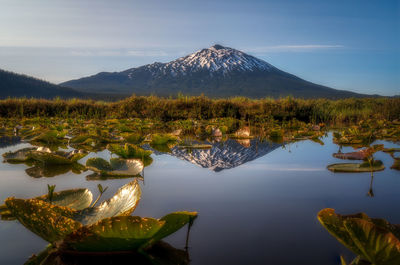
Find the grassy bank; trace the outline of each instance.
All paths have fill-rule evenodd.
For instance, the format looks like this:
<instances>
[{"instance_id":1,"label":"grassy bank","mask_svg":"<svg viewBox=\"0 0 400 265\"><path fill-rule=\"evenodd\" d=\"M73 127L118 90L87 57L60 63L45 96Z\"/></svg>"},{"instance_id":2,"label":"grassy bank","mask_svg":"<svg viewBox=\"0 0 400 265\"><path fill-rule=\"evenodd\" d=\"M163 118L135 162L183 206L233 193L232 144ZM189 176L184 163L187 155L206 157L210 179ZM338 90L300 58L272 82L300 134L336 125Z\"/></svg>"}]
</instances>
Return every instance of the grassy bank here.
<instances>
[{"instance_id":1,"label":"grassy bank","mask_svg":"<svg viewBox=\"0 0 400 265\"><path fill-rule=\"evenodd\" d=\"M373 98L333 100L321 99L296 99L289 97L281 99L261 99L255 100L246 98L212 99L205 97L181 97L177 99L160 98L152 96L146 97L134 96L117 102L110 102L74 99L68 100L56 99L52 100L34 99L10 99L0 100L0 117L9 118L55 117L92 119L111 118L128 118L153 119L162 121L187 120L185 119L206 120L220 118L232 118L254 123L266 122L272 119L278 121L288 121L294 119L305 122L318 123L322 122L330 124L343 123L355 123L367 119L377 119L394 120L400 118L400 98Z\"/></svg>"}]
</instances>

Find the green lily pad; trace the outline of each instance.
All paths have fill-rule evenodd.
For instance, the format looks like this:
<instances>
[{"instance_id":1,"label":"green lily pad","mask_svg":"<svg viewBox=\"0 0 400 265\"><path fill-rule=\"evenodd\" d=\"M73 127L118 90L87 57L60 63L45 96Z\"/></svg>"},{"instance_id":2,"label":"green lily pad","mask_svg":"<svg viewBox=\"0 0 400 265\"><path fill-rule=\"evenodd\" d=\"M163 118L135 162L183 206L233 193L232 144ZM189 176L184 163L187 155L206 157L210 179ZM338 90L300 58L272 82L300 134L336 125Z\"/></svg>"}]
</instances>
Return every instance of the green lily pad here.
<instances>
[{"instance_id":1,"label":"green lily pad","mask_svg":"<svg viewBox=\"0 0 400 265\"><path fill-rule=\"evenodd\" d=\"M144 180L144 179L140 174L133 176L127 176L109 175L104 175L97 173L93 173L86 176L86 178L87 181L100 181L116 179L123 179L130 178L134 177L139 179L140 180Z\"/></svg>"},{"instance_id":2,"label":"green lily pad","mask_svg":"<svg viewBox=\"0 0 400 265\"><path fill-rule=\"evenodd\" d=\"M152 153L152 151L142 149L141 147L136 146L132 144L126 144L122 146L118 144L111 144L107 147L111 152L116 154L122 158L127 159L135 158L140 159L144 159L145 157L149 157Z\"/></svg>"},{"instance_id":3,"label":"green lily pad","mask_svg":"<svg viewBox=\"0 0 400 265\"><path fill-rule=\"evenodd\" d=\"M17 218L19 222L31 231L50 243L63 239L64 237L82 226L80 223L75 221L70 218L73 214L72 210L66 207L55 206L42 200L28 199L28 200L9 198L5 201L7 207L13 215Z\"/></svg>"},{"instance_id":4,"label":"green lily pad","mask_svg":"<svg viewBox=\"0 0 400 265\"><path fill-rule=\"evenodd\" d=\"M362 213L351 215L342 215L336 214L334 210L329 208L321 210L318 214L318 218L321 224L342 244L361 257L360 262L365 259L372 264L398 264L400 260L400 244L399 240L400 232L400 226L391 224L385 220L381 219L370 218L366 214Z\"/></svg>"},{"instance_id":5,"label":"green lily pad","mask_svg":"<svg viewBox=\"0 0 400 265\"><path fill-rule=\"evenodd\" d=\"M387 265L400 264L400 241L390 232L381 228L366 220L358 219L349 219L344 222L345 227L349 233L354 242L361 251L363 257L373 264Z\"/></svg>"},{"instance_id":6,"label":"green lily pad","mask_svg":"<svg viewBox=\"0 0 400 265\"><path fill-rule=\"evenodd\" d=\"M333 172L341 172L345 173L346 172L350 173L363 172L370 172L381 171L385 169L385 167L382 163L381 161L377 160L372 166L372 167L369 165L368 161L363 163L342 163L332 164L327 167L327 169Z\"/></svg>"},{"instance_id":7,"label":"green lily pad","mask_svg":"<svg viewBox=\"0 0 400 265\"><path fill-rule=\"evenodd\" d=\"M29 154L32 151L36 150L36 148L28 147L29 148L24 148L16 151L14 152L8 152L3 154L4 160L5 162L12 163L22 163L30 159Z\"/></svg>"},{"instance_id":8,"label":"green lily pad","mask_svg":"<svg viewBox=\"0 0 400 265\"><path fill-rule=\"evenodd\" d=\"M115 217L113 216L130 215L134 211L138 204L140 200L141 194L141 190L137 180L135 179L134 181L130 182L119 188L115 195L111 198L103 202L97 207L92 207L84 209L75 213L73 219L85 225L89 225L99 221L106 218Z\"/></svg>"},{"instance_id":9,"label":"green lily pad","mask_svg":"<svg viewBox=\"0 0 400 265\"><path fill-rule=\"evenodd\" d=\"M90 206L93 199L92 193L87 189L69 189L71 190L66 190L58 192L54 192L51 204L58 206L62 206L67 207L73 210L82 210ZM48 194L34 198L38 200L42 200L46 202L50 202L48 199Z\"/></svg>"},{"instance_id":10,"label":"green lily pad","mask_svg":"<svg viewBox=\"0 0 400 265\"><path fill-rule=\"evenodd\" d=\"M29 155L30 155L31 158L44 164L55 164L60 165L67 164L71 164L76 162L87 155L87 152L86 152L82 150L76 150L69 152L60 151L52 152L50 150L46 149L39 149L36 151L31 151Z\"/></svg>"},{"instance_id":11,"label":"green lily pad","mask_svg":"<svg viewBox=\"0 0 400 265\"><path fill-rule=\"evenodd\" d=\"M96 223L79 229L66 236L61 245L61 248L79 251L108 252L133 250L137 249L153 237L161 228L164 225L165 221L163 221L151 218L143 218L136 216L117 216L119 217L106 218Z\"/></svg>"},{"instance_id":12,"label":"green lily pad","mask_svg":"<svg viewBox=\"0 0 400 265\"><path fill-rule=\"evenodd\" d=\"M189 223L192 223L197 216L197 212L191 212L183 211L181 212L177 212L171 213L161 218L160 220L165 222L164 226L152 237L150 241L146 243L143 247L145 248L166 237L174 233L180 229L184 226Z\"/></svg>"},{"instance_id":13,"label":"green lily pad","mask_svg":"<svg viewBox=\"0 0 400 265\"><path fill-rule=\"evenodd\" d=\"M46 131L37 136L32 139L32 142L50 144L58 144L62 142L66 133L67 132L61 132L54 130L48 130L50 131Z\"/></svg>"},{"instance_id":14,"label":"green lily pad","mask_svg":"<svg viewBox=\"0 0 400 265\"><path fill-rule=\"evenodd\" d=\"M101 158L89 158L86 163L87 168L100 174L106 176L135 176L142 172L144 166L142 161L135 159L130 159L112 158L109 162Z\"/></svg>"},{"instance_id":15,"label":"green lily pad","mask_svg":"<svg viewBox=\"0 0 400 265\"><path fill-rule=\"evenodd\" d=\"M327 208L322 210L318 214L318 219L323 226L327 229L329 233L335 237L339 242L358 255L362 254L361 250L358 247L353 241L353 240L344 226L344 218L340 215L336 214L334 209Z\"/></svg>"},{"instance_id":16,"label":"green lily pad","mask_svg":"<svg viewBox=\"0 0 400 265\"><path fill-rule=\"evenodd\" d=\"M90 206L93 197L91 192L87 189L72 189L53 193L53 198L51 204L57 206L62 206L67 207L73 210L82 210ZM5 204L0 206L0 215L3 220L14 220L15 218L11 212ZM48 194L33 198L33 199L40 200L50 203L48 199Z\"/></svg>"},{"instance_id":17,"label":"green lily pad","mask_svg":"<svg viewBox=\"0 0 400 265\"><path fill-rule=\"evenodd\" d=\"M71 171L76 174L80 174L85 171L87 170L86 167L78 163L66 164L43 164L37 163L35 166L27 169L25 171L28 175L35 178L48 177L54 177L63 174L65 174Z\"/></svg>"},{"instance_id":18,"label":"green lily pad","mask_svg":"<svg viewBox=\"0 0 400 265\"><path fill-rule=\"evenodd\" d=\"M400 148L384 148L382 151L384 152L391 153L400 152Z\"/></svg>"},{"instance_id":19,"label":"green lily pad","mask_svg":"<svg viewBox=\"0 0 400 265\"><path fill-rule=\"evenodd\" d=\"M165 145L167 144L174 143L177 141L177 137L170 134L153 134L151 137L151 144L154 145Z\"/></svg>"},{"instance_id":20,"label":"green lily pad","mask_svg":"<svg viewBox=\"0 0 400 265\"><path fill-rule=\"evenodd\" d=\"M183 149L211 149L212 147L212 145L208 144L195 144L191 145L179 145L178 148Z\"/></svg>"}]
</instances>

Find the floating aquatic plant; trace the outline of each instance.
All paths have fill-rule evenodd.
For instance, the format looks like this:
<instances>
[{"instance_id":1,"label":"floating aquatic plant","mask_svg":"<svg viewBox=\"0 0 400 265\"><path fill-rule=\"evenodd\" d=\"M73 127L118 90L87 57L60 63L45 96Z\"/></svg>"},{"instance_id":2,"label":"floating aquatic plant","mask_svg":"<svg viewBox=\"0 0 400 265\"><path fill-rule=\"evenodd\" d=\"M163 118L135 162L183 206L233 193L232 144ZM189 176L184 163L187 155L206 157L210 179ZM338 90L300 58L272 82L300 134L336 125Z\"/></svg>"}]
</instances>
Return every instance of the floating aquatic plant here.
<instances>
[{"instance_id":1,"label":"floating aquatic plant","mask_svg":"<svg viewBox=\"0 0 400 265\"><path fill-rule=\"evenodd\" d=\"M13 198L6 199L6 209L22 224L31 231L52 244L35 258L30 259L30 262L43 262L53 251L62 252L90 252L97 253L101 252L136 251L143 253L163 238L175 232L187 224L192 224L198 213L193 212L177 212L169 214L160 219L129 216L139 203L141 191L136 179L120 188L112 198L95 207L90 207L80 210L74 210L68 207L55 205L39 199L30 199L26 200Z\"/></svg>"},{"instance_id":2,"label":"floating aquatic plant","mask_svg":"<svg viewBox=\"0 0 400 265\"><path fill-rule=\"evenodd\" d=\"M44 164L62 165L75 163L79 160L86 156L88 154L86 151L82 150L74 150L69 152L61 151L57 151L53 152L50 150L46 148L39 148L36 150L32 151L29 153L29 157Z\"/></svg>"},{"instance_id":3,"label":"floating aquatic plant","mask_svg":"<svg viewBox=\"0 0 400 265\"><path fill-rule=\"evenodd\" d=\"M327 169L333 172L343 172L343 173L347 172L351 173L362 172L370 172L381 171L385 169L385 167L382 162L383 161L377 160L371 164L367 161L366 161L362 163L342 163L332 164L327 167Z\"/></svg>"},{"instance_id":4,"label":"floating aquatic plant","mask_svg":"<svg viewBox=\"0 0 400 265\"><path fill-rule=\"evenodd\" d=\"M362 213L351 215L340 215L335 213L334 209L322 209L318 214L318 219L323 226L341 243L358 256L351 264L391 265L400 264L400 226L391 224L383 219L370 218L366 214ZM342 257L342 265L346 264Z\"/></svg>"},{"instance_id":5,"label":"floating aquatic plant","mask_svg":"<svg viewBox=\"0 0 400 265\"><path fill-rule=\"evenodd\" d=\"M54 177L60 175L65 174L71 171L75 174L80 174L85 171L87 170L86 167L78 163L66 164L48 164L38 163L34 162L32 167L29 168L24 171L30 176L34 178L38 178L47 177L45 178ZM24 163L30 166L32 164L30 163Z\"/></svg>"},{"instance_id":6,"label":"floating aquatic plant","mask_svg":"<svg viewBox=\"0 0 400 265\"><path fill-rule=\"evenodd\" d=\"M151 137L151 145L167 145L173 143L174 143L177 141L177 137L170 134L153 134Z\"/></svg>"},{"instance_id":7,"label":"floating aquatic plant","mask_svg":"<svg viewBox=\"0 0 400 265\"><path fill-rule=\"evenodd\" d=\"M23 163L32 158L29 156L30 152L36 150L36 148L32 147L27 147L29 148L25 148L18 150L14 152L8 152L3 154L4 161L10 163Z\"/></svg>"},{"instance_id":8,"label":"floating aquatic plant","mask_svg":"<svg viewBox=\"0 0 400 265\"><path fill-rule=\"evenodd\" d=\"M142 161L138 159L131 159L111 158L109 162L101 158L91 158L87 160L86 165L87 168L100 174L103 176L115 176L119 177L130 176L136 176L142 172L144 165Z\"/></svg>"},{"instance_id":9,"label":"floating aquatic plant","mask_svg":"<svg viewBox=\"0 0 400 265\"><path fill-rule=\"evenodd\" d=\"M143 159L148 158L152 153L152 152L148 150L144 150L144 149L135 145L126 143L126 144L122 146L118 144L112 144L108 145L108 149L113 153L125 159L133 159L131 158Z\"/></svg>"}]
</instances>

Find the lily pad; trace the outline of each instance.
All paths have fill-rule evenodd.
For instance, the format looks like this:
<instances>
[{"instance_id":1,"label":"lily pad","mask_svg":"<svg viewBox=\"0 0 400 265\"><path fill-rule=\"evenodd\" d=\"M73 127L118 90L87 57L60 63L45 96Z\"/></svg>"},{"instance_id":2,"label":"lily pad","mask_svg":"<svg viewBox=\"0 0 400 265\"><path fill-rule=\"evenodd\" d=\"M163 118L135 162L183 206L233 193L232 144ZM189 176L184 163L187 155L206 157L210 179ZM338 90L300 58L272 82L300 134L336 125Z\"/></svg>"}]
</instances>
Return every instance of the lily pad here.
<instances>
[{"instance_id":1,"label":"lily pad","mask_svg":"<svg viewBox=\"0 0 400 265\"><path fill-rule=\"evenodd\" d=\"M400 158L394 158L394 161L392 167L391 165L391 169L398 170L400 170Z\"/></svg>"},{"instance_id":2,"label":"lily pad","mask_svg":"<svg viewBox=\"0 0 400 265\"><path fill-rule=\"evenodd\" d=\"M381 161L377 160L372 166L372 168L369 164L368 161L363 163L342 163L332 164L327 167L329 171L335 172L339 172L344 173L348 172L349 173L366 172L370 172L381 171L385 169L385 167Z\"/></svg>"},{"instance_id":3,"label":"lily pad","mask_svg":"<svg viewBox=\"0 0 400 265\"><path fill-rule=\"evenodd\" d=\"M400 264L400 241L389 231L385 230L366 220L358 219L349 219L344 222L345 227L356 245L361 251L363 257L364 257L373 264L389 265Z\"/></svg>"},{"instance_id":4,"label":"lily pad","mask_svg":"<svg viewBox=\"0 0 400 265\"><path fill-rule=\"evenodd\" d=\"M29 155L31 151L37 150L35 149L37 148L27 147L29 148L24 148L16 151L14 152L8 152L3 154L4 160L5 162L12 163L22 163L30 159Z\"/></svg>"},{"instance_id":5,"label":"lily pad","mask_svg":"<svg viewBox=\"0 0 400 265\"><path fill-rule=\"evenodd\" d=\"M151 137L151 144L154 145L165 145L167 144L174 143L177 141L177 137L170 134L153 134Z\"/></svg>"},{"instance_id":6,"label":"lily pad","mask_svg":"<svg viewBox=\"0 0 400 265\"><path fill-rule=\"evenodd\" d=\"M55 206L42 200L28 199L28 200L9 198L5 201L7 207L13 215L17 218L19 222L31 231L50 243L63 239L64 237L82 226L79 222L75 221L70 218L73 214L72 210L66 207Z\"/></svg>"},{"instance_id":7,"label":"lily pad","mask_svg":"<svg viewBox=\"0 0 400 265\"><path fill-rule=\"evenodd\" d=\"M179 145L178 148L183 149L211 149L212 147L212 145L208 144L195 144L191 145Z\"/></svg>"},{"instance_id":8,"label":"lily pad","mask_svg":"<svg viewBox=\"0 0 400 265\"><path fill-rule=\"evenodd\" d=\"M143 148L136 146L132 144L126 144L122 146L118 144L111 144L107 147L111 152L116 154L122 158L127 159L135 158L140 159L144 159L145 157L149 157L152 153L152 151L148 150L144 150Z\"/></svg>"},{"instance_id":9,"label":"lily pad","mask_svg":"<svg viewBox=\"0 0 400 265\"><path fill-rule=\"evenodd\" d=\"M69 249L79 251L109 252L134 250L137 249L153 237L161 228L164 225L165 221L163 221L151 218L143 218L136 216L117 216L119 217L106 218L94 224L80 228L65 237L61 246L62 249Z\"/></svg>"},{"instance_id":10,"label":"lily pad","mask_svg":"<svg viewBox=\"0 0 400 265\"><path fill-rule=\"evenodd\" d=\"M51 204L57 206L62 206L67 207L73 210L81 210L86 208L90 206L93 197L91 192L87 189L69 189L71 190L66 190L58 192L54 192ZM16 219L8 208L5 204L0 206L0 215L3 220L12 220ZM48 199L48 194L37 197L32 198L36 200L41 200L50 203Z\"/></svg>"},{"instance_id":11,"label":"lily pad","mask_svg":"<svg viewBox=\"0 0 400 265\"><path fill-rule=\"evenodd\" d=\"M106 176L136 176L142 172L144 165L142 161L137 159L130 159L112 158L109 162L101 158L89 158L86 163L87 168L100 174Z\"/></svg>"},{"instance_id":12,"label":"lily pad","mask_svg":"<svg viewBox=\"0 0 400 265\"><path fill-rule=\"evenodd\" d=\"M160 220L165 222L164 226L152 237L152 239L143 246L145 248L166 237L174 233L180 229L184 226L189 223L192 223L197 216L197 212L191 212L184 211L180 212L177 212L171 213L161 218Z\"/></svg>"},{"instance_id":13,"label":"lily pad","mask_svg":"<svg viewBox=\"0 0 400 265\"><path fill-rule=\"evenodd\" d=\"M68 164L40 164L38 163L33 167L26 169L25 172L30 176L35 178L48 177L54 177L58 175L65 174L71 171L76 174L79 174L85 171L86 171L86 167L78 163Z\"/></svg>"},{"instance_id":14,"label":"lily pad","mask_svg":"<svg viewBox=\"0 0 400 265\"><path fill-rule=\"evenodd\" d=\"M97 173L93 173L86 176L86 178L87 181L100 181L116 179L123 179L130 178L134 177L139 179L140 180L144 180L144 179L140 174L133 176L126 176L108 175L104 175Z\"/></svg>"},{"instance_id":15,"label":"lily pad","mask_svg":"<svg viewBox=\"0 0 400 265\"><path fill-rule=\"evenodd\" d=\"M400 240L399 242L400 228L398 225L393 225L385 220L371 218L363 213L352 215L340 215L335 213L334 209L328 209L330 208L321 210L318 214L318 218L321 223L337 240L356 254L363 260L364 259L373 264L381 264L385 265L394 264L399 264L400 260Z\"/></svg>"},{"instance_id":16,"label":"lily pad","mask_svg":"<svg viewBox=\"0 0 400 265\"><path fill-rule=\"evenodd\" d=\"M59 206L64 206L69 208L73 210L82 210L90 206L93 199L92 193L87 189L69 189L71 190L66 190L58 192L54 192L52 199L51 204ZM34 198L38 200L42 200L46 202L50 202L48 199L48 195L44 195Z\"/></svg>"},{"instance_id":17,"label":"lily pad","mask_svg":"<svg viewBox=\"0 0 400 265\"><path fill-rule=\"evenodd\" d=\"M335 153L334 152L333 157L341 159L356 160L364 160L368 158L369 154L368 150L367 149L363 149L355 152L343 153Z\"/></svg>"},{"instance_id":18,"label":"lily pad","mask_svg":"<svg viewBox=\"0 0 400 265\"><path fill-rule=\"evenodd\" d=\"M140 200L141 194L141 190L137 180L135 179L134 181L130 182L119 188L115 195L111 198L103 202L97 207L91 207L75 213L73 219L85 225L89 225L94 223L105 218L123 215L130 215L134 211L138 204Z\"/></svg>"},{"instance_id":19,"label":"lily pad","mask_svg":"<svg viewBox=\"0 0 400 265\"><path fill-rule=\"evenodd\" d=\"M30 155L31 158L44 164L56 164L60 165L67 164L71 164L76 162L87 155L87 152L86 152L82 150L76 150L69 152L60 151L52 152L48 150L45 150L39 149L36 151L31 151L29 155Z\"/></svg>"}]
</instances>

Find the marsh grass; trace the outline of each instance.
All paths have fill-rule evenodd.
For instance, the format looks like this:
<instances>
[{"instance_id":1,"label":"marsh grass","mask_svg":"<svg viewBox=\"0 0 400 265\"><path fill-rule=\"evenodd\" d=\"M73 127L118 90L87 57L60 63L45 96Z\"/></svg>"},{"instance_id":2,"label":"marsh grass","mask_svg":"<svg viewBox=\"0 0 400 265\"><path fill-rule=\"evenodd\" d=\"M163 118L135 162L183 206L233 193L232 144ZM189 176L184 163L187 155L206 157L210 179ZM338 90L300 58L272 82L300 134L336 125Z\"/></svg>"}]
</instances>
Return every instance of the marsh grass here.
<instances>
[{"instance_id":1,"label":"marsh grass","mask_svg":"<svg viewBox=\"0 0 400 265\"><path fill-rule=\"evenodd\" d=\"M160 120L164 122L181 120L184 130L192 130L192 120L206 120L222 118L230 118L234 121L237 120L254 123L277 121L289 121L294 119L305 122L318 123L322 122L331 124L354 123L371 118L392 120L400 118L400 98L353 98L337 100L319 99L297 99L290 97L278 99L252 99L239 97L226 99L212 99L202 96L195 97L163 98L152 96L145 97L141 96L133 96L117 102L109 102L77 99L63 100L25 99L8 99L0 100L0 117L14 118L35 117L39 119L48 117L96 119L121 119L132 118ZM131 132L131 129L123 124L120 124L120 130L124 132ZM233 126L227 122L227 127Z\"/></svg>"}]
</instances>

